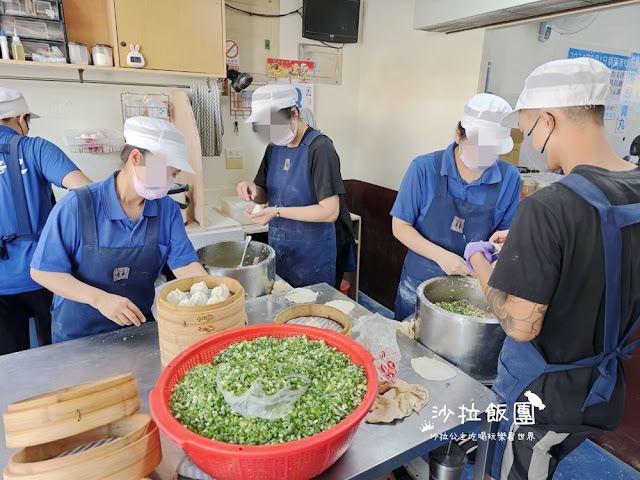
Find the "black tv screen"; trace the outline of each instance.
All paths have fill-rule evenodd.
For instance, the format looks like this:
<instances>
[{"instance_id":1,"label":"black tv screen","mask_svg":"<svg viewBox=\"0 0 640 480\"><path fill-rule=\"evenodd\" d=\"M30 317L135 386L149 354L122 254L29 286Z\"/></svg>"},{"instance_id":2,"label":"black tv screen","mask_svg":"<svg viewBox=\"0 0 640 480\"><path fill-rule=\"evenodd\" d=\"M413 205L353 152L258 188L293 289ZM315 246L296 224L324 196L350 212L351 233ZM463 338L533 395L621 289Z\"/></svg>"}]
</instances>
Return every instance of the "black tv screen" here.
<instances>
[{"instance_id":1,"label":"black tv screen","mask_svg":"<svg viewBox=\"0 0 640 480\"><path fill-rule=\"evenodd\" d=\"M358 37L360 0L303 0L303 37L321 41L340 43L357 43Z\"/></svg>"}]
</instances>

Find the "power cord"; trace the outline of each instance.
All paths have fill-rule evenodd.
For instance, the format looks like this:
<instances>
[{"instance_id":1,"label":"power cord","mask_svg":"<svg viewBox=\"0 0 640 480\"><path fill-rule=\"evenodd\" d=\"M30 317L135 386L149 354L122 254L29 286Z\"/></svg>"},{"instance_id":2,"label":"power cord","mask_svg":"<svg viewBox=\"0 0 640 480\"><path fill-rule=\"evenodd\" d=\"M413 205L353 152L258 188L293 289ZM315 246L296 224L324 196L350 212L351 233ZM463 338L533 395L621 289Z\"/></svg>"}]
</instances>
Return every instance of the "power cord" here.
<instances>
[{"instance_id":1,"label":"power cord","mask_svg":"<svg viewBox=\"0 0 640 480\"><path fill-rule=\"evenodd\" d=\"M286 13L282 14L269 14L257 13L244 10L234 7L225 3L226 8L242 13L252 16L267 18L278 18L285 17L290 15L297 14L296 13L302 16L301 11L302 7L296 10Z\"/></svg>"}]
</instances>

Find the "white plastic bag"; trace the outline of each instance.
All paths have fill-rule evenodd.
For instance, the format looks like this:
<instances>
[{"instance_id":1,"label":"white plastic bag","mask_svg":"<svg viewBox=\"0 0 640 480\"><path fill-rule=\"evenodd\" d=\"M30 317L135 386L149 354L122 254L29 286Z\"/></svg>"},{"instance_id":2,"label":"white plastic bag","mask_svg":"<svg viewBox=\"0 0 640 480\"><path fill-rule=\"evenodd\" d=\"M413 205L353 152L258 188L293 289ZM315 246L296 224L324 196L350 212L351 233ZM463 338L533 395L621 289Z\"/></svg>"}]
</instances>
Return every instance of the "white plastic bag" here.
<instances>
[{"instance_id":1,"label":"white plastic bag","mask_svg":"<svg viewBox=\"0 0 640 480\"><path fill-rule=\"evenodd\" d=\"M399 366L402 357L400 351L396 338L396 333L398 326L398 322L386 318L378 314L361 317L353 321L352 328L352 337L367 349L373 356L378 375L379 386L378 387L378 393L383 393L390 389L394 384L397 378Z\"/></svg>"},{"instance_id":2,"label":"white plastic bag","mask_svg":"<svg viewBox=\"0 0 640 480\"><path fill-rule=\"evenodd\" d=\"M233 412L248 418L260 418L271 420L283 418L290 414L295 404L307 390L308 386L300 386L295 390L291 388L291 384L288 380L284 387L271 395L265 393L259 378L251 384L250 388L240 395L236 395L232 392L224 389L221 382L221 375L226 374L226 368L228 368L228 364L222 364L217 374L217 385L225 400ZM291 378L295 377L308 381L305 377L292 374Z\"/></svg>"}]
</instances>

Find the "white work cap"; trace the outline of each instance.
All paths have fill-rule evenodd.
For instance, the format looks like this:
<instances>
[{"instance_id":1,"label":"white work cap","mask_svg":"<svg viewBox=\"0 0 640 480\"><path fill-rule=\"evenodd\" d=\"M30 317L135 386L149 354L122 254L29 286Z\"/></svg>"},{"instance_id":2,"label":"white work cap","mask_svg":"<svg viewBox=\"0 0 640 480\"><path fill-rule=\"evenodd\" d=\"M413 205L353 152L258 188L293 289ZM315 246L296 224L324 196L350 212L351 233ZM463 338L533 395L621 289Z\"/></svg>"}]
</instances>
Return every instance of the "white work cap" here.
<instances>
[{"instance_id":1,"label":"white work cap","mask_svg":"<svg viewBox=\"0 0 640 480\"><path fill-rule=\"evenodd\" d=\"M0 119L6 119L21 116L19 115L26 114L30 115L32 119L40 118L41 117L31 112L23 95L19 92L12 89L0 87Z\"/></svg>"},{"instance_id":2,"label":"white work cap","mask_svg":"<svg viewBox=\"0 0 640 480\"><path fill-rule=\"evenodd\" d=\"M136 147L148 150L156 154L162 154L166 157L167 167L173 167L188 173L195 173L187 159L187 149L184 137L180 130L168 121L160 119L147 117L132 117L125 122L123 135L127 144Z\"/></svg>"},{"instance_id":3,"label":"white work cap","mask_svg":"<svg viewBox=\"0 0 640 480\"><path fill-rule=\"evenodd\" d=\"M514 111L503 119L502 125L514 128L518 128L519 111L525 109L561 108L568 107L605 105L606 100L609 93L611 72L603 63L590 58L577 58L552 61L538 67L526 78L524 88L519 97Z\"/></svg>"},{"instance_id":4,"label":"white work cap","mask_svg":"<svg viewBox=\"0 0 640 480\"><path fill-rule=\"evenodd\" d=\"M476 95L469 100L465 106L461 122L462 127L466 130L467 138L476 140L479 145L496 145L498 155L509 153L513 148L513 141L510 135L510 128L501 125L501 120L512 111L511 106L503 98L490 94L482 93Z\"/></svg>"},{"instance_id":5,"label":"white work cap","mask_svg":"<svg viewBox=\"0 0 640 480\"><path fill-rule=\"evenodd\" d=\"M271 111L277 111L288 107L292 107L296 105L298 100L298 92L294 87L288 84L276 85L268 85L260 87L253 92L252 99L252 113L245 123L258 123L269 124Z\"/></svg>"}]
</instances>

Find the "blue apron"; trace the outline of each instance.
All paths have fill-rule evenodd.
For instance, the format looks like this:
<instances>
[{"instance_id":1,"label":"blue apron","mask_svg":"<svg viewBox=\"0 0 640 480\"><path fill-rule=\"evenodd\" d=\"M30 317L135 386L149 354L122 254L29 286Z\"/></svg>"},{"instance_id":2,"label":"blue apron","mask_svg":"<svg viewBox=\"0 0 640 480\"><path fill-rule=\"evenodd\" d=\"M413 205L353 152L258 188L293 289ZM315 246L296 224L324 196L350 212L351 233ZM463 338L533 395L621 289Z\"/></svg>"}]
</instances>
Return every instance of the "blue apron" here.
<instances>
[{"instance_id":1,"label":"blue apron","mask_svg":"<svg viewBox=\"0 0 640 480\"><path fill-rule=\"evenodd\" d=\"M126 297L134 303L148 319L152 318L150 313L154 298L154 281L160 266L158 247L159 216L149 216L144 246L115 248L99 245L94 209L90 191L87 187L74 190L77 194L79 215L83 245L81 262L73 276L82 282L112 294ZM87 336L117 329L121 327L108 319L90 305L65 299L52 311L52 338L54 343Z\"/></svg>"},{"instance_id":2,"label":"blue apron","mask_svg":"<svg viewBox=\"0 0 640 480\"><path fill-rule=\"evenodd\" d=\"M13 135L9 144L0 144L0 153L6 153L7 170L9 177L17 222L17 232L0 232L0 260L5 260L9 258L6 244L18 240L37 242L39 239L39 234L35 234L32 229L24 186L22 176L18 150L19 143L24 136L18 135ZM10 208L5 208L5 211L10 211Z\"/></svg>"},{"instance_id":3,"label":"blue apron","mask_svg":"<svg viewBox=\"0 0 640 480\"><path fill-rule=\"evenodd\" d=\"M640 340L630 344L629 340L640 324L640 318L636 319L623 339L619 342L620 326L622 237L621 228L640 223L640 204L612 206L601 190L588 180L578 174L571 174L559 182L569 188L598 210L601 222L601 230L604 241L605 281L604 351L594 356L568 364L548 364L531 342L519 343L508 337L505 340L498 364L497 378L492 389L507 402L507 412L511 413L509 421L501 421L498 431L508 433L513 422L513 405L526 389L543 374L581 368L590 368L597 366L600 373L583 404L583 412L589 407L609 401L616 385L619 362L630 358L632 351L640 345ZM500 470L506 443L499 441L496 445L492 467L492 477L497 480L500 476Z\"/></svg>"},{"instance_id":4,"label":"blue apron","mask_svg":"<svg viewBox=\"0 0 640 480\"><path fill-rule=\"evenodd\" d=\"M293 287L301 287L323 282L333 286L336 280L336 261L337 253L335 223L318 223L297 221L283 218L274 218L269 225L269 243L276 251L276 272ZM296 148L272 146L267 179L269 206L300 207L318 204L310 174L309 163L309 146L321 133L317 131L311 131Z\"/></svg>"},{"instance_id":5,"label":"blue apron","mask_svg":"<svg viewBox=\"0 0 640 480\"><path fill-rule=\"evenodd\" d=\"M440 175L444 151L435 152L436 191L431 204L421 224L414 226L426 239L462 257L467 243L478 241L486 241L494 231L494 220L496 203L502 187L502 182L489 185L483 205L476 205L448 194L448 176ZM446 276L445 272L434 261L409 250L404 263L396 298L394 315L396 320L403 320L415 313L418 286L423 282L434 277ZM507 164L500 161L499 166L502 178L506 175Z\"/></svg>"}]
</instances>

